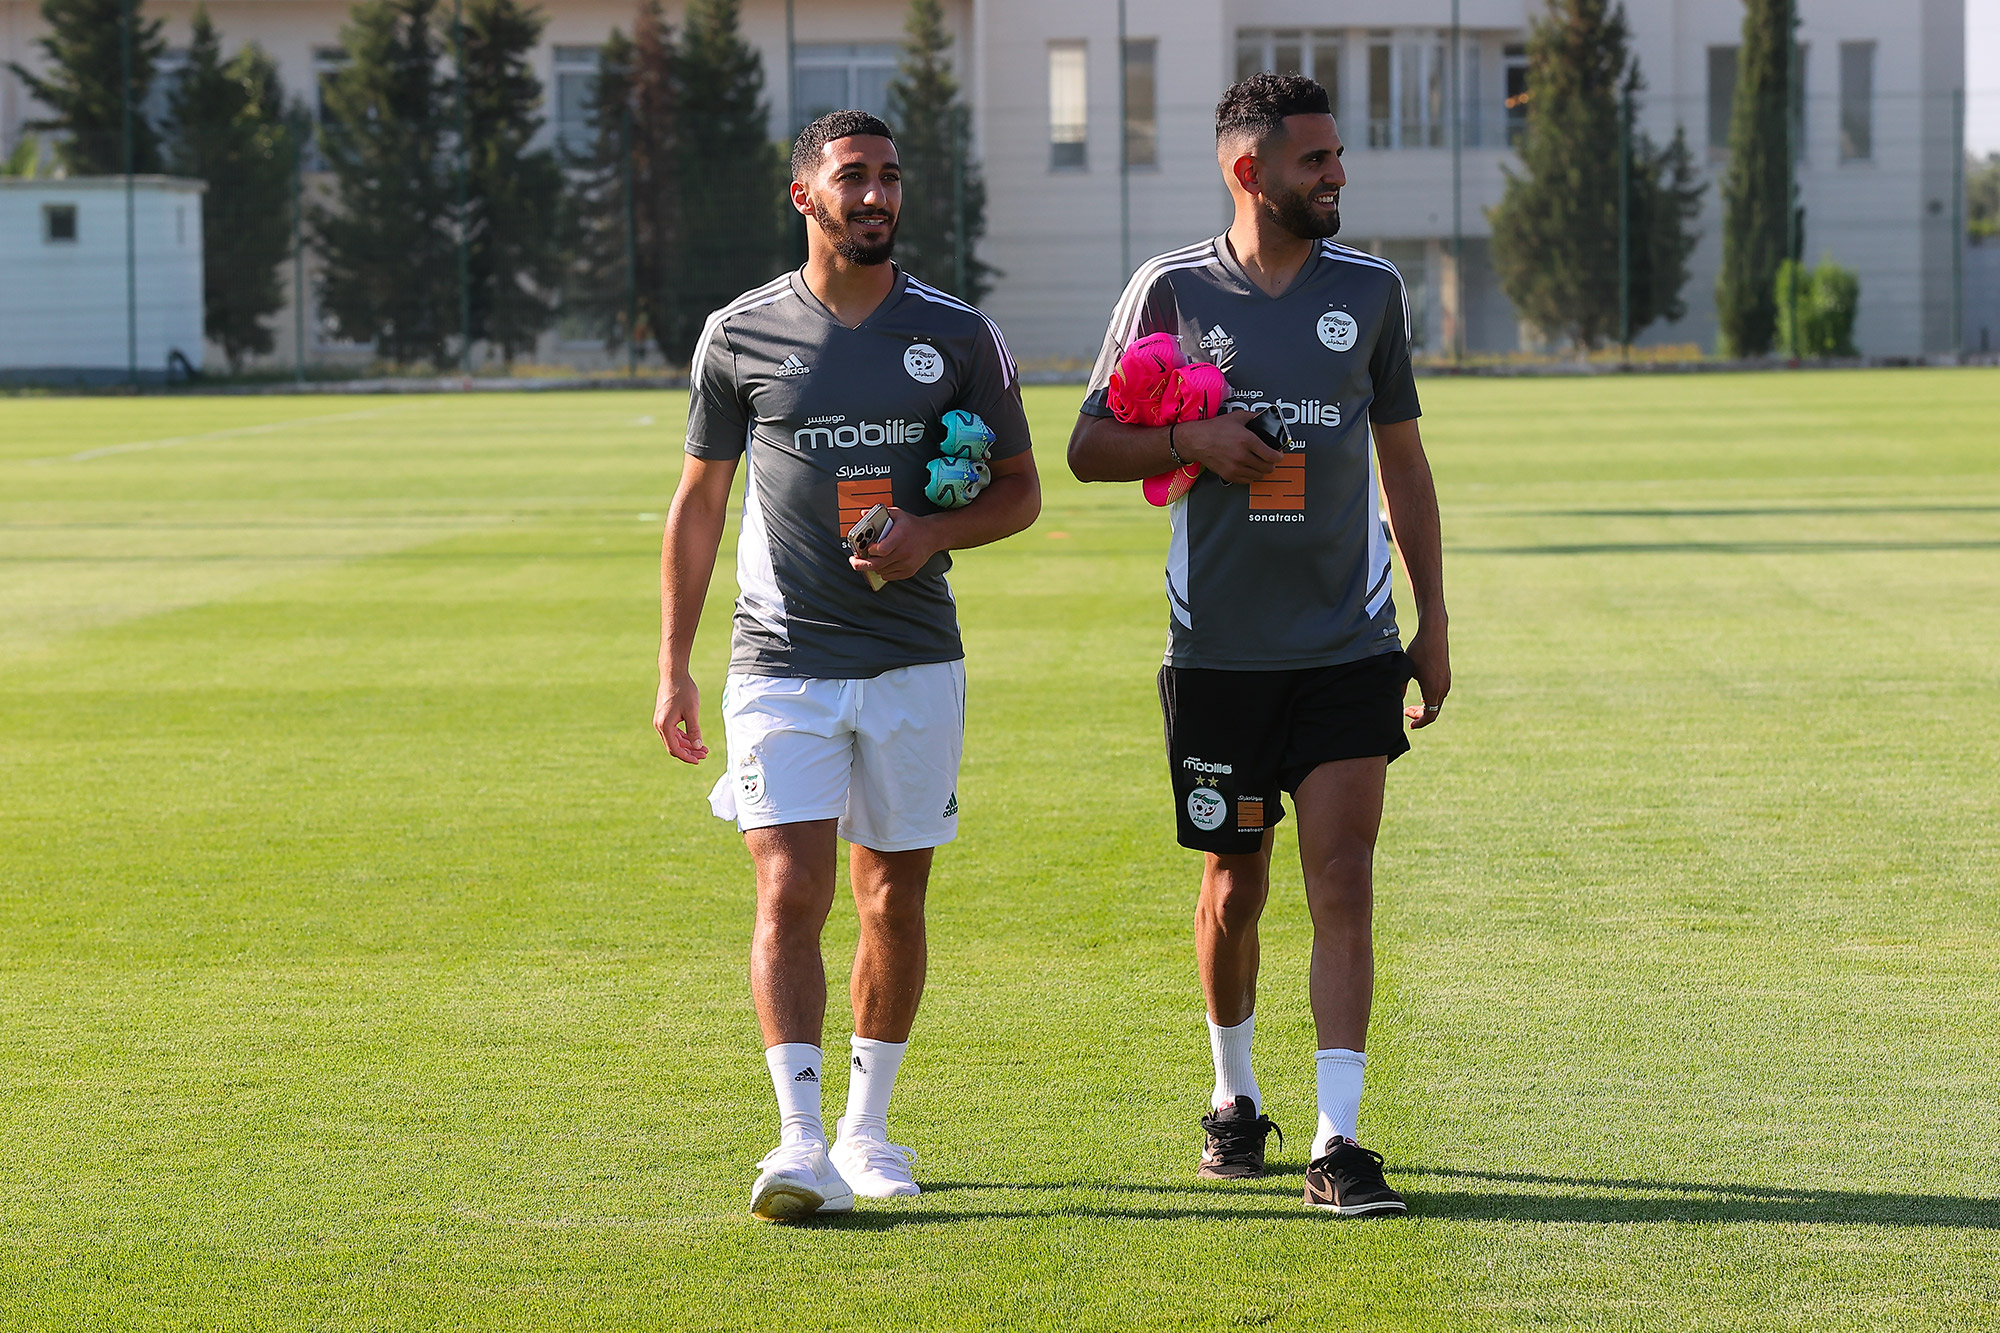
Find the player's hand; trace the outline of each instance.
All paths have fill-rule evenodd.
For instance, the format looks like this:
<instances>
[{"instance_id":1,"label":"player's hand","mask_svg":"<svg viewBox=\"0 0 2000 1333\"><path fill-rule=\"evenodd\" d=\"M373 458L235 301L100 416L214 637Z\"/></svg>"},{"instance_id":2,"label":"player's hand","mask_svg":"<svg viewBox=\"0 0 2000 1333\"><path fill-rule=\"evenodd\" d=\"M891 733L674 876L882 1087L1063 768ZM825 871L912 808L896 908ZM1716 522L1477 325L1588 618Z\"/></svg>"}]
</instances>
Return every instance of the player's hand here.
<instances>
[{"instance_id":1,"label":"player's hand","mask_svg":"<svg viewBox=\"0 0 2000 1333\"><path fill-rule=\"evenodd\" d=\"M686 763L699 764L710 752L701 742L698 718L699 692L692 678L684 673L663 673L657 694L653 725L671 754Z\"/></svg>"},{"instance_id":2,"label":"player's hand","mask_svg":"<svg viewBox=\"0 0 2000 1333\"><path fill-rule=\"evenodd\" d=\"M928 519L891 507L892 527L883 539L872 546L868 556L850 556L850 565L859 572L871 572L886 580L892 581L910 578L923 568L940 548L935 542Z\"/></svg>"},{"instance_id":3,"label":"player's hand","mask_svg":"<svg viewBox=\"0 0 2000 1333\"><path fill-rule=\"evenodd\" d=\"M1197 463L1226 482L1249 483L1262 479L1274 470L1282 454L1268 446L1243 424L1250 414L1232 411L1211 419L1184 422L1174 427L1173 443L1176 450L1186 462Z\"/></svg>"},{"instance_id":4,"label":"player's hand","mask_svg":"<svg viewBox=\"0 0 2000 1333\"><path fill-rule=\"evenodd\" d=\"M1422 700L1421 705L1408 706L1403 710L1412 730L1420 729L1437 721L1451 685L1447 631L1443 625L1422 624L1406 650Z\"/></svg>"}]
</instances>

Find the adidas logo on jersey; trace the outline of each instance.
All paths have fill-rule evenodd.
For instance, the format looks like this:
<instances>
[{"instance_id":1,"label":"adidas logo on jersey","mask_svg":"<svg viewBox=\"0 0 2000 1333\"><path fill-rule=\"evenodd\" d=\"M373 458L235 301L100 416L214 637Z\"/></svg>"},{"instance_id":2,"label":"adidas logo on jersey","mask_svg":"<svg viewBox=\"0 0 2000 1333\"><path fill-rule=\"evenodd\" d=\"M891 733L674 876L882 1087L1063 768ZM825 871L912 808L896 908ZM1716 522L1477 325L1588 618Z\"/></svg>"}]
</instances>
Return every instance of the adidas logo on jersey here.
<instances>
[{"instance_id":1,"label":"adidas logo on jersey","mask_svg":"<svg viewBox=\"0 0 2000 1333\"><path fill-rule=\"evenodd\" d=\"M1230 352L1234 350L1233 339L1222 326L1218 325L1208 330L1199 341L1199 347L1204 351L1212 353Z\"/></svg>"},{"instance_id":2,"label":"adidas logo on jersey","mask_svg":"<svg viewBox=\"0 0 2000 1333\"><path fill-rule=\"evenodd\" d=\"M803 375L809 372L810 368L794 353L788 356L779 366L775 372L778 377L789 377Z\"/></svg>"}]
</instances>

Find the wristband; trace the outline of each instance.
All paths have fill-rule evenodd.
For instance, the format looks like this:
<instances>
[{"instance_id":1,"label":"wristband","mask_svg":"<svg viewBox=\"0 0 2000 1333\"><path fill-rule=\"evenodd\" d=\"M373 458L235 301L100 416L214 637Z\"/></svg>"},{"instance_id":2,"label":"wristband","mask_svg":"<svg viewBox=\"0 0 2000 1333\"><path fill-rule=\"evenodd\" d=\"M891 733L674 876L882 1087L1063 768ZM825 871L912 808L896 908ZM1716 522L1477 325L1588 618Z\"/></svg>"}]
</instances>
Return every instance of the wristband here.
<instances>
[{"instance_id":1,"label":"wristband","mask_svg":"<svg viewBox=\"0 0 2000 1333\"><path fill-rule=\"evenodd\" d=\"M1169 452L1177 466L1187 466L1187 461L1179 454L1174 442L1174 431L1178 423L1170 423L1168 444Z\"/></svg>"}]
</instances>

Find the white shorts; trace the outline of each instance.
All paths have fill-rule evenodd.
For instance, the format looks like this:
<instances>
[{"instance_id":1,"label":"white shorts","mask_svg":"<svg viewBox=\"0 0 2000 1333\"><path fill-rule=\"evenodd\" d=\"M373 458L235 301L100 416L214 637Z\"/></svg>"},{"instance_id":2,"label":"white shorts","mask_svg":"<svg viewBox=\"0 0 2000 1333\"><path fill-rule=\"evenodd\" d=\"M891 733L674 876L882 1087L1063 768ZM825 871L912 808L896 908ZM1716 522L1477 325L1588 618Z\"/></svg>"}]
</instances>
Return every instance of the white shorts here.
<instances>
[{"instance_id":1,"label":"white shorts","mask_svg":"<svg viewBox=\"0 0 2000 1333\"><path fill-rule=\"evenodd\" d=\"M956 787L963 743L965 678L962 660L899 668L870 679L820 679L728 674L721 703L729 768L709 794L715 816L735 820L741 830L836 818L840 837L877 851L898 852L942 845L955 839L958 809Z\"/></svg>"}]
</instances>

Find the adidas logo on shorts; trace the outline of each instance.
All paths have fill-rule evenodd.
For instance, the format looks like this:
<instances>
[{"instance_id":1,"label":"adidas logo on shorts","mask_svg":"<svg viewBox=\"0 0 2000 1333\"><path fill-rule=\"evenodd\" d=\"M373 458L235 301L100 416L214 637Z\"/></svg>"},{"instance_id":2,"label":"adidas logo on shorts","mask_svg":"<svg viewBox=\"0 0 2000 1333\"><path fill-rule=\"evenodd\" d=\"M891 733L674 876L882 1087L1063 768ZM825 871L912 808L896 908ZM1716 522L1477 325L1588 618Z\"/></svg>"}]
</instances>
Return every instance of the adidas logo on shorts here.
<instances>
[{"instance_id":1,"label":"adidas logo on shorts","mask_svg":"<svg viewBox=\"0 0 2000 1333\"><path fill-rule=\"evenodd\" d=\"M794 353L788 356L780 365L775 372L778 377L789 377L803 375L809 372L810 368Z\"/></svg>"},{"instance_id":2,"label":"adidas logo on shorts","mask_svg":"<svg viewBox=\"0 0 2000 1333\"><path fill-rule=\"evenodd\" d=\"M941 818L951 818L957 816L959 811L955 790L950 797L942 813Z\"/></svg>"}]
</instances>

